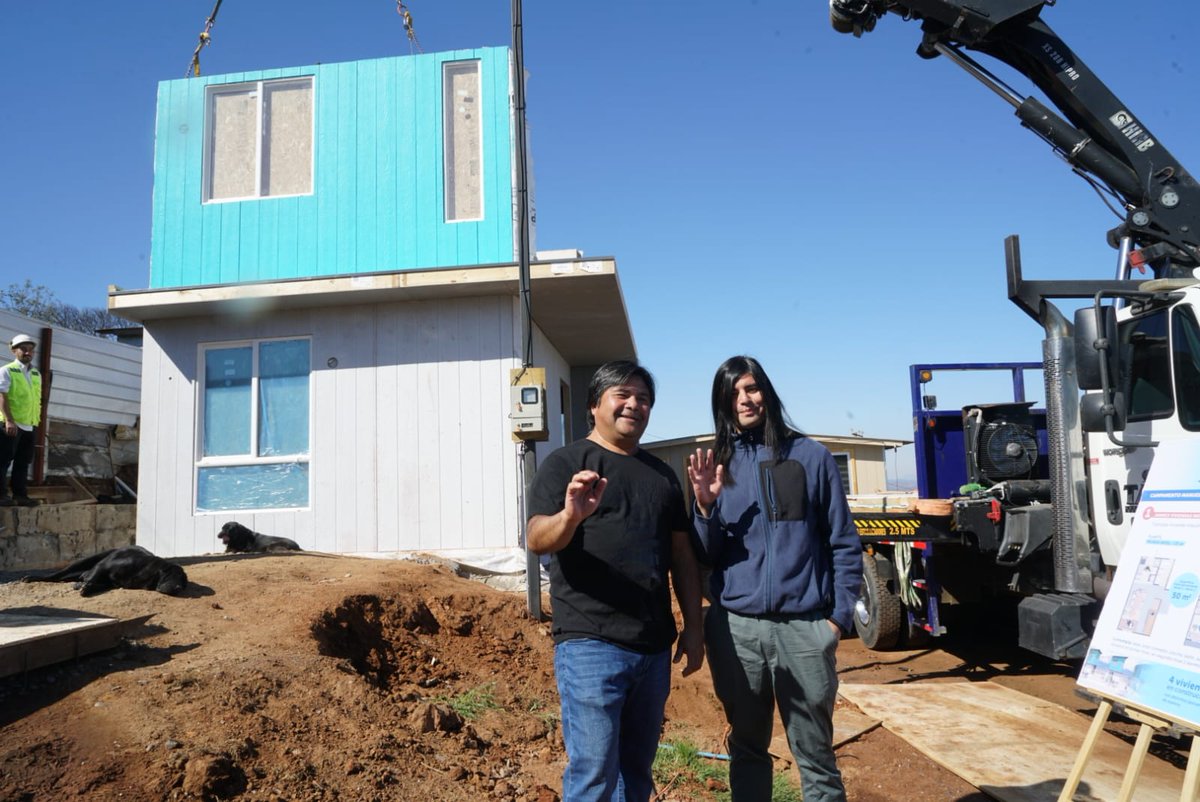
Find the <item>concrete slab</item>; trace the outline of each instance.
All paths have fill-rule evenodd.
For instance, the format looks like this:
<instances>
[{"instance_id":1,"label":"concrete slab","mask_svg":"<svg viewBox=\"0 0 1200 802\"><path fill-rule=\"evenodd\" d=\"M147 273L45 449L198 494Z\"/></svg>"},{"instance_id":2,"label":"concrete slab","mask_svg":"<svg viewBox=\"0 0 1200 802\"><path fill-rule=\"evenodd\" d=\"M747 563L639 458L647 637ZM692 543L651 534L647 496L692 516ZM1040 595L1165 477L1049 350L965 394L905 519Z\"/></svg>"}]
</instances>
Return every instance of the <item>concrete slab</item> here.
<instances>
[{"instance_id":1,"label":"concrete slab","mask_svg":"<svg viewBox=\"0 0 1200 802\"><path fill-rule=\"evenodd\" d=\"M842 683L838 692L866 714L883 720L883 725L938 763L1001 802L1055 802L1085 740L1091 720L1065 708L989 682L956 682L892 685L861 685ZM1093 751L1074 799L1078 802L1100 802L1117 799L1133 747L1116 737L1103 732ZM1139 776L1135 796L1138 802L1178 802L1183 784L1183 771L1155 758L1147 758Z\"/></svg>"},{"instance_id":2,"label":"concrete slab","mask_svg":"<svg viewBox=\"0 0 1200 802\"><path fill-rule=\"evenodd\" d=\"M0 611L0 677L31 670L114 647L118 644L122 631L121 620L85 612L41 607L29 607Z\"/></svg>"}]
</instances>

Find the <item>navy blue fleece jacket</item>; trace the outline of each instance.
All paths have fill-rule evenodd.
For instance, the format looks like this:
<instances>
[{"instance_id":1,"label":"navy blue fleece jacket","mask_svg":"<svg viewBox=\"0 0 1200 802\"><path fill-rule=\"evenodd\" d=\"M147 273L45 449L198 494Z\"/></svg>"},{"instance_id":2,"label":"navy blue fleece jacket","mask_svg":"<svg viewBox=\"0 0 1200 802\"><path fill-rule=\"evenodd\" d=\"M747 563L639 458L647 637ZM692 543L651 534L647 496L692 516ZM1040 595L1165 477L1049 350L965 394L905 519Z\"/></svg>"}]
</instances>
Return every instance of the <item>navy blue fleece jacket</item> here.
<instances>
[{"instance_id":1,"label":"navy blue fleece jacket","mask_svg":"<svg viewBox=\"0 0 1200 802\"><path fill-rule=\"evenodd\" d=\"M739 436L726 473L736 481L725 484L707 518L695 507L694 522L699 538L702 559L713 567L711 586L713 596L726 609L745 615L821 613L834 621L845 632L849 632L862 577L861 543L849 510L836 462L827 448L801 434L788 439L779 460L761 442L758 429Z\"/></svg>"}]
</instances>

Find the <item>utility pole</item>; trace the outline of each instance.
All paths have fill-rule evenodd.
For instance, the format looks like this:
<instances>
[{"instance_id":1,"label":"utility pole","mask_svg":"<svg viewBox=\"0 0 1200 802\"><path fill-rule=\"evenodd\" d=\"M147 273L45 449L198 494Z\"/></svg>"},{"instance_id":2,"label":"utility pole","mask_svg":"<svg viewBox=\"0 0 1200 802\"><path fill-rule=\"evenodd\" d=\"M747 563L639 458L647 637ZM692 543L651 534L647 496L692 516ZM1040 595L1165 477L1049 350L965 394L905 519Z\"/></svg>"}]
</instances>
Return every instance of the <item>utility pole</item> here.
<instances>
[{"instance_id":1,"label":"utility pole","mask_svg":"<svg viewBox=\"0 0 1200 802\"><path fill-rule=\"evenodd\" d=\"M520 332L523 370L532 366L533 323L532 319L530 283L530 252L528 186L528 167L526 135L525 81L523 43L522 0L512 0L512 35L515 130L517 208L519 293L521 304L521 323ZM539 556L529 549L527 537L528 514L522 509L521 520L521 542L526 551L527 608L530 616L536 620L541 620L541 569ZM537 465L536 443L530 439L522 439L520 449L524 487L523 498L528 501Z\"/></svg>"}]
</instances>

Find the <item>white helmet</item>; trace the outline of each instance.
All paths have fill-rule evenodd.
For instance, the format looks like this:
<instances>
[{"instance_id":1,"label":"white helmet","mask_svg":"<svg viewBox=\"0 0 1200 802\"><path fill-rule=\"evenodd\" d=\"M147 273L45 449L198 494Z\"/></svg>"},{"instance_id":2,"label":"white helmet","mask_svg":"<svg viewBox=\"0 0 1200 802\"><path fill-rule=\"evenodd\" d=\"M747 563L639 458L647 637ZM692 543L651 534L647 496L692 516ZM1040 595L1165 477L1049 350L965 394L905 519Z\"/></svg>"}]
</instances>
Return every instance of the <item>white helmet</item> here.
<instances>
[{"instance_id":1,"label":"white helmet","mask_svg":"<svg viewBox=\"0 0 1200 802\"><path fill-rule=\"evenodd\" d=\"M29 344L36 345L35 340L30 336L23 334L18 334L10 341L10 348L14 349L18 346L24 344Z\"/></svg>"}]
</instances>

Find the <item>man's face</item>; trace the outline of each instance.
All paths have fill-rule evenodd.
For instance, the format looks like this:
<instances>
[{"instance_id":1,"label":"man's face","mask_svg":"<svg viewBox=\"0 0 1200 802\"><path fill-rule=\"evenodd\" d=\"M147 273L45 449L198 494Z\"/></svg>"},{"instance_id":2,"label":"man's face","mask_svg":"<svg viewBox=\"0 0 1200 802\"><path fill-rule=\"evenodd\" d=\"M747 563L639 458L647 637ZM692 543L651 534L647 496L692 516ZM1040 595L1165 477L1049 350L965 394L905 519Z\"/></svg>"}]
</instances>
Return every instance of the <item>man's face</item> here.
<instances>
[{"instance_id":1,"label":"man's face","mask_svg":"<svg viewBox=\"0 0 1200 802\"><path fill-rule=\"evenodd\" d=\"M633 377L628 382L608 388L603 393L597 403L591 410L595 423L595 432L606 441L624 446L637 445L650 420L651 405L649 389L640 378Z\"/></svg>"},{"instance_id":2,"label":"man's face","mask_svg":"<svg viewBox=\"0 0 1200 802\"><path fill-rule=\"evenodd\" d=\"M30 343L22 343L12 349L13 353L20 362L25 365L31 365L36 347Z\"/></svg>"},{"instance_id":3,"label":"man's face","mask_svg":"<svg viewBox=\"0 0 1200 802\"><path fill-rule=\"evenodd\" d=\"M737 421L738 429L744 431L755 428L762 425L765 413L762 394L753 376L748 373L740 377L734 385L734 407L733 412Z\"/></svg>"}]
</instances>

